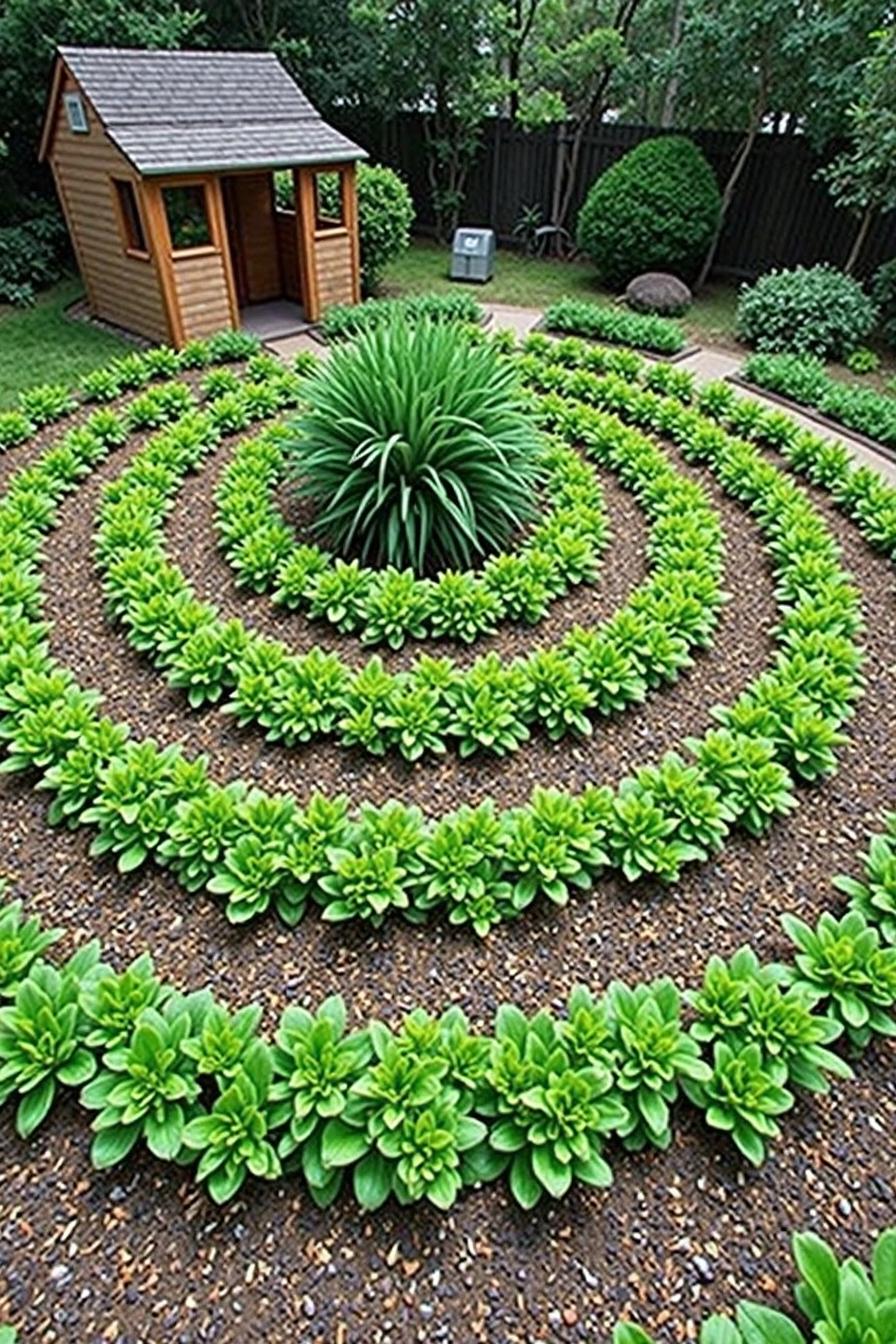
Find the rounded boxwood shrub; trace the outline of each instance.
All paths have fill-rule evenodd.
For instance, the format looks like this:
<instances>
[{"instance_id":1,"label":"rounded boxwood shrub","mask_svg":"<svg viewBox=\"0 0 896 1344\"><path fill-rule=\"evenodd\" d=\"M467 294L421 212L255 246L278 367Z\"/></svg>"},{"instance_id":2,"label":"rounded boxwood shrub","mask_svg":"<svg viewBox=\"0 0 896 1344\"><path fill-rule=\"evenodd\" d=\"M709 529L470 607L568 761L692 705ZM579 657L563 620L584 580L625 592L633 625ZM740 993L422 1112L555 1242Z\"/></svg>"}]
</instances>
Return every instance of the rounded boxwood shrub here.
<instances>
[{"instance_id":1,"label":"rounded boxwood shrub","mask_svg":"<svg viewBox=\"0 0 896 1344\"><path fill-rule=\"evenodd\" d=\"M577 241L581 250L594 261L602 282L622 287L642 271L668 271L690 277L706 252L718 222L721 203L717 181L705 157L693 142L682 136L668 136L644 141L604 172L592 186L578 216Z\"/></svg>"},{"instance_id":2,"label":"rounded boxwood shrub","mask_svg":"<svg viewBox=\"0 0 896 1344\"><path fill-rule=\"evenodd\" d=\"M878 308L882 334L888 345L896 350L896 257L879 266L871 281L870 290L872 299Z\"/></svg>"},{"instance_id":3,"label":"rounded boxwood shrub","mask_svg":"<svg viewBox=\"0 0 896 1344\"><path fill-rule=\"evenodd\" d=\"M315 508L315 531L329 546L368 562L411 568L418 573L435 572L446 566L467 567L473 560L499 548L535 512L541 441L520 392L512 365L486 344L473 344L457 326L393 321L334 348L330 359L304 386L305 409L296 422L292 456L300 492Z\"/></svg>"},{"instance_id":4,"label":"rounded boxwood shrub","mask_svg":"<svg viewBox=\"0 0 896 1344\"><path fill-rule=\"evenodd\" d=\"M824 358L839 358L850 352L865 339L875 325L877 314L876 307L858 282L830 265L823 263L814 266L768 272L752 285L742 288L737 307L737 332L740 338L760 350L811 353Z\"/></svg>"}]
</instances>

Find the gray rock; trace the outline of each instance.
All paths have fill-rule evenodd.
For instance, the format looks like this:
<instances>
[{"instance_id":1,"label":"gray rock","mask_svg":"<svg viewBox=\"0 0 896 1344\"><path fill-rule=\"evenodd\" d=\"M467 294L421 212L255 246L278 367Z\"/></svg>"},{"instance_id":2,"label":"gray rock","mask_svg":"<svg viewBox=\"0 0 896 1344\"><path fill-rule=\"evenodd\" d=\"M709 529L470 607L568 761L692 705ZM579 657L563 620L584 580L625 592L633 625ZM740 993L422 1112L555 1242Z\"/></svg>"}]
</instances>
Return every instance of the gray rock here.
<instances>
[{"instance_id":1,"label":"gray rock","mask_svg":"<svg viewBox=\"0 0 896 1344\"><path fill-rule=\"evenodd\" d=\"M684 313L692 302L692 295L687 285L673 274L660 272L648 272L634 278L628 285L625 292L625 298L630 308L640 312L647 312L670 316Z\"/></svg>"}]
</instances>

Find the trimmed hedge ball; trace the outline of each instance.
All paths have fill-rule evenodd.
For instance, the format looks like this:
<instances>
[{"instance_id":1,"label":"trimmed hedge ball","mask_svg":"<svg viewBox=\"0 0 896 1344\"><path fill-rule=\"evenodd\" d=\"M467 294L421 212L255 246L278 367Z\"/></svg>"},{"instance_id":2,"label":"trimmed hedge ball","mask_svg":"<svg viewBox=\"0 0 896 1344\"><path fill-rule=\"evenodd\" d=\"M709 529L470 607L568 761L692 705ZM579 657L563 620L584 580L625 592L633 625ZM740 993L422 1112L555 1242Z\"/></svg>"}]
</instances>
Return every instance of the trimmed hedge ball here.
<instances>
[{"instance_id":1,"label":"trimmed hedge ball","mask_svg":"<svg viewBox=\"0 0 896 1344\"><path fill-rule=\"evenodd\" d=\"M695 272L711 241L719 219L721 199L716 179L706 158L693 142L682 136L668 136L644 141L605 171L593 184L578 216L577 241L581 250L593 260L603 283L621 287L644 271L669 271L688 277Z\"/></svg>"}]
</instances>

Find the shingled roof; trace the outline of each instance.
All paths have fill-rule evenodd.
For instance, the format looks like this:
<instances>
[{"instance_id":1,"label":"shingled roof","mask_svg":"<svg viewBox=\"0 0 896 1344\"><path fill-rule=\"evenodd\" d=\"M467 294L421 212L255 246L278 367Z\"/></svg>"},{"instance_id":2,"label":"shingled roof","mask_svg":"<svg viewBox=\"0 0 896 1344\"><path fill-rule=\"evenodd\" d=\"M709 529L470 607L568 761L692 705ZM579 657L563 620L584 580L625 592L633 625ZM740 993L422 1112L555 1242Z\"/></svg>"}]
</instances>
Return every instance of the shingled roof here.
<instances>
[{"instance_id":1,"label":"shingled roof","mask_svg":"<svg viewBox=\"0 0 896 1344\"><path fill-rule=\"evenodd\" d=\"M142 175L194 171L215 171L347 161L366 157L365 152L322 119L272 52L147 50L70 47L59 47L57 52L82 88L112 139Z\"/></svg>"}]
</instances>

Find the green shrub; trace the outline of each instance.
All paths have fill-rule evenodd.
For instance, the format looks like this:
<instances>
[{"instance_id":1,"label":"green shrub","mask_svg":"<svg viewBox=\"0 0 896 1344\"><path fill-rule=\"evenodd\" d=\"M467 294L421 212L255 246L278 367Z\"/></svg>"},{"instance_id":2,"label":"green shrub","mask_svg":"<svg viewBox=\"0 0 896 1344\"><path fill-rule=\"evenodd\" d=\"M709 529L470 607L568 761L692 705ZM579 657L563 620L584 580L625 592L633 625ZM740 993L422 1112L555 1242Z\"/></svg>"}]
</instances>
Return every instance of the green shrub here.
<instances>
[{"instance_id":1,"label":"green shrub","mask_svg":"<svg viewBox=\"0 0 896 1344\"><path fill-rule=\"evenodd\" d=\"M579 247L593 260L604 283L621 286L641 272L652 270L669 271L687 276L693 273L710 243L718 221L721 201L718 186L707 160L693 142L677 135L644 141L605 171L593 184L578 216L577 239Z\"/></svg>"},{"instance_id":2,"label":"green shrub","mask_svg":"<svg viewBox=\"0 0 896 1344\"><path fill-rule=\"evenodd\" d=\"M454 322L477 323L483 319L484 311L472 296L466 293L414 295L399 299L370 299L359 305L337 305L327 310L320 323L321 332L328 341L345 339L394 321L409 323L425 320L436 323Z\"/></svg>"},{"instance_id":3,"label":"green shrub","mask_svg":"<svg viewBox=\"0 0 896 1344\"><path fill-rule=\"evenodd\" d=\"M0 228L0 302L26 306L34 301L36 291L58 280L63 273L67 244L66 230L57 210L42 205L39 213L21 223Z\"/></svg>"},{"instance_id":4,"label":"green shrub","mask_svg":"<svg viewBox=\"0 0 896 1344\"><path fill-rule=\"evenodd\" d=\"M872 278L869 288L872 300L878 306L881 332L888 345L896 350L896 257L878 267Z\"/></svg>"},{"instance_id":5,"label":"green shrub","mask_svg":"<svg viewBox=\"0 0 896 1344\"><path fill-rule=\"evenodd\" d=\"M523 408L512 367L486 346L472 346L456 329L427 323L413 327L397 322L362 335L354 344L335 350L329 363L306 383L307 408L297 422L294 453L301 493L317 506L316 531L343 552L417 571L443 566L468 565L473 557L500 547L521 522L532 516L540 441Z\"/></svg>"},{"instance_id":6,"label":"green shrub","mask_svg":"<svg viewBox=\"0 0 896 1344\"><path fill-rule=\"evenodd\" d=\"M665 354L677 354L686 345L682 326L675 320L654 315L632 313L617 307L571 298L563 298L549 305L542 320L546 329L570 333L609 342L628 345Z\"/></svg>"},{"instance_id":7,"label":"green shrub","mask_svg":"<svg viewBox=\"0 0 896 1344\"><path fill-rule=\"evenodd\" d=\"M875 325L877 310L858 282L827 264L823 263L812 267L768 272L752 285L742 288L737 309L737 329L739 337L760 350L817 354L823 358L839 358L852 350L866 338Z\"/></svg>"},{"instance_id":8,"label":"green shrub","mask_svg":"<svg viewBox=\"0 0 896 1344\"><path fill-rule=\"evenodd\" d=\"M858 347L848 355L845 362L850 371L858 375L862 375L876 372L880 366L879 356L873 351L865 347Z\"/></svg>"}]
</instances>

